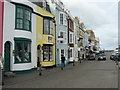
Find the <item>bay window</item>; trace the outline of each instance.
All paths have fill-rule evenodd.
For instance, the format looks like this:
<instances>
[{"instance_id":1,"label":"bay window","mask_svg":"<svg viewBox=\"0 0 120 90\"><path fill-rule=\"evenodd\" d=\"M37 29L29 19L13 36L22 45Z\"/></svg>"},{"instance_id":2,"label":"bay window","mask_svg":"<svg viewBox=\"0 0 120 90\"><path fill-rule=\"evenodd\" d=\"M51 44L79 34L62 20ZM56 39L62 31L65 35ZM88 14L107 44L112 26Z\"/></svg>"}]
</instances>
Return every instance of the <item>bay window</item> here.
<instances>
[{"instance_id":1,"label":"bay window","mask_svg":"<svg viewBox=\"0 0 120 90\"><path fill-rule=\"evenodd\" d=\"M16 5L16 23L15 28L18 29L22 30L31 31L31 16L32 12L31 8L29 8L25 6L20 5Z\"/></svg>"},{"instance_id":2,"label":"bay window","mask_svg":"<svg viewBox=\"0 0 120 90\"><path fill-rule=\"evenodd\" d=\"M44 18L44 29L43 33L46 34L53 34L53 21L50 19Z\"/></svg>"},{"instance_id":3,"label":"bay window","mask_svg":"<svg viewBox=\"0 0 120 90\"><path fill-rule=\"evenodd\" d=\"M27 39L22 39L24 38L20 39L22 38L15 38L15 63L26 63L31 62L31 40Z\"/></svg>"},{"instance_id":4,"label":"bay window","mask_svg":"<svg viewBox=\"0 0 120 90\"><path fill-rule=\"evenodd\" d=\"M53 61L53 46L51 45L44 45L43 48L43 61Z\"/></svg>"}]
</instances>

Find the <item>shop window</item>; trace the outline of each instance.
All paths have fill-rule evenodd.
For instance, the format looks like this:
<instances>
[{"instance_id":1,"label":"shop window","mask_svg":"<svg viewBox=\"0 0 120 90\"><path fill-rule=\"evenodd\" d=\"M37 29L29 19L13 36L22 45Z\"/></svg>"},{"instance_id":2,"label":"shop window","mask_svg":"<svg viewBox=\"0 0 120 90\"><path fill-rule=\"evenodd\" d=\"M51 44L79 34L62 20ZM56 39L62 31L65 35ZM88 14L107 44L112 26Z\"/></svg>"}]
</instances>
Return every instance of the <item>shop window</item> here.
<instances>
[{"instance_id":1,"label":"shop window","mask_svg":"<svg viewBox=\"0 0 120 90\"><path fill-rule=\"evenodd\" d=\"M43 61L53 61L53 46L48 45L44 45L43 48Z\"/></svg>"},{"instance_id":2,"label":"shop window","mask_svg":"<svg viewBox=\"0 0 120 90\"><path fill-rule=\"evenodd\" d=\"M15 63L26 63L31 62L31 42L29 41L24 40L26 41L23 40L15 40Z\"/></svg>"},{"instance_id":3,"label":"shop window","mask_svg":"<svg viewBox=\"0 0 120 90\"><path fill-rule=\"evenodd\" d=\"M53 21L50 19L44 19L44 34L53 34Z\"/></svg>"},{"instance_id":4,"label":"shop window","mask_svg":"<svg viewBox=\"0 0 120 90\"><path fill-rule=\"evenodd\" d=\"M31 16L32 10L30 8L20 5L16 5L16 24L15 28L17 29L24 30L31 31Z\"/></svg>"}]
</instances>

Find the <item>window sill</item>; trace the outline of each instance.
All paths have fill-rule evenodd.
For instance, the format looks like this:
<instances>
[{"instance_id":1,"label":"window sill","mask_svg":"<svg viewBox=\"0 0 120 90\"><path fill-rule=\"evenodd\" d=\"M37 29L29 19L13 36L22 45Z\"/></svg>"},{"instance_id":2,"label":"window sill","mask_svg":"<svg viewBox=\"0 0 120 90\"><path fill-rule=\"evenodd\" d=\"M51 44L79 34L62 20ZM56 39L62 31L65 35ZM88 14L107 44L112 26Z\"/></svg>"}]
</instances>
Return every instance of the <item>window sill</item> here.
<instances>
[{"instance_id":1,"label":"window sill","mask_svg":"<svg viewBox=\"0 0 120 90\"><path fill-rule=\"evenodd\" d=\"M31 32L33 31L24 29L19 28L15 28L15 31L20 31L18 30L25 31L33 33Z\"/></svg>"}]
</instances>

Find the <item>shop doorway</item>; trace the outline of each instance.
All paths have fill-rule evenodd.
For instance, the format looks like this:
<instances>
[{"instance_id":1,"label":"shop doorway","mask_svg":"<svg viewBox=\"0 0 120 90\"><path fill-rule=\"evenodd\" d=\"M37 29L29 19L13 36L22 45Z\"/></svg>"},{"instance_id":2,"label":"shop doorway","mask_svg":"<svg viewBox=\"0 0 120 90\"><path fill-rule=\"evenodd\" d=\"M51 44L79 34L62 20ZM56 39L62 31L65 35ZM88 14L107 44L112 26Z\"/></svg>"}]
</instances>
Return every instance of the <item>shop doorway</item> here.
<instances>
[{"instance_id":1,"label":"shop doorway","mask_svg":"<svg viewBox=\"0 0 120 90\"><path fill-rule=\"evenodd\" d=\"M4 71L6 72L10 71L10 62L11 50L10 42L8 41L7 41L4 46Z\"/></svg>"}]
</instances>

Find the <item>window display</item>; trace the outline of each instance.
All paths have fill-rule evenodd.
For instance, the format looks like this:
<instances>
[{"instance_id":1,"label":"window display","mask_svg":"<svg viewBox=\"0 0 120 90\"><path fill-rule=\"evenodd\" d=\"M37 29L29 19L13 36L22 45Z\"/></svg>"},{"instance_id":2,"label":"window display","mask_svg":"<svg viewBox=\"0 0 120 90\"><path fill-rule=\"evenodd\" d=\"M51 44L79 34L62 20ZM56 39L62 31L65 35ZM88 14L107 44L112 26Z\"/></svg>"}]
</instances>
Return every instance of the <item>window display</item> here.
<instances>
[{"instance_id":1,"label":"window display","mask_svg":"<svg viewBox=\"0 0 120 90\"><path fill-rule=\"evenodd\" d=\"M53 46L45 45L42 47L44 48L43 53L43 61L53 61Z\"/></svg>"},{"instance_id":2,"label":"window display","mask_svg":"<svg viewBox=\"0 0 120 90\"><path fill-rule=\"evenodd\" d=\"M15 63L26 63L31 61L31 43L28 41L15 41Z\"/></svg>"}]
</instances>

